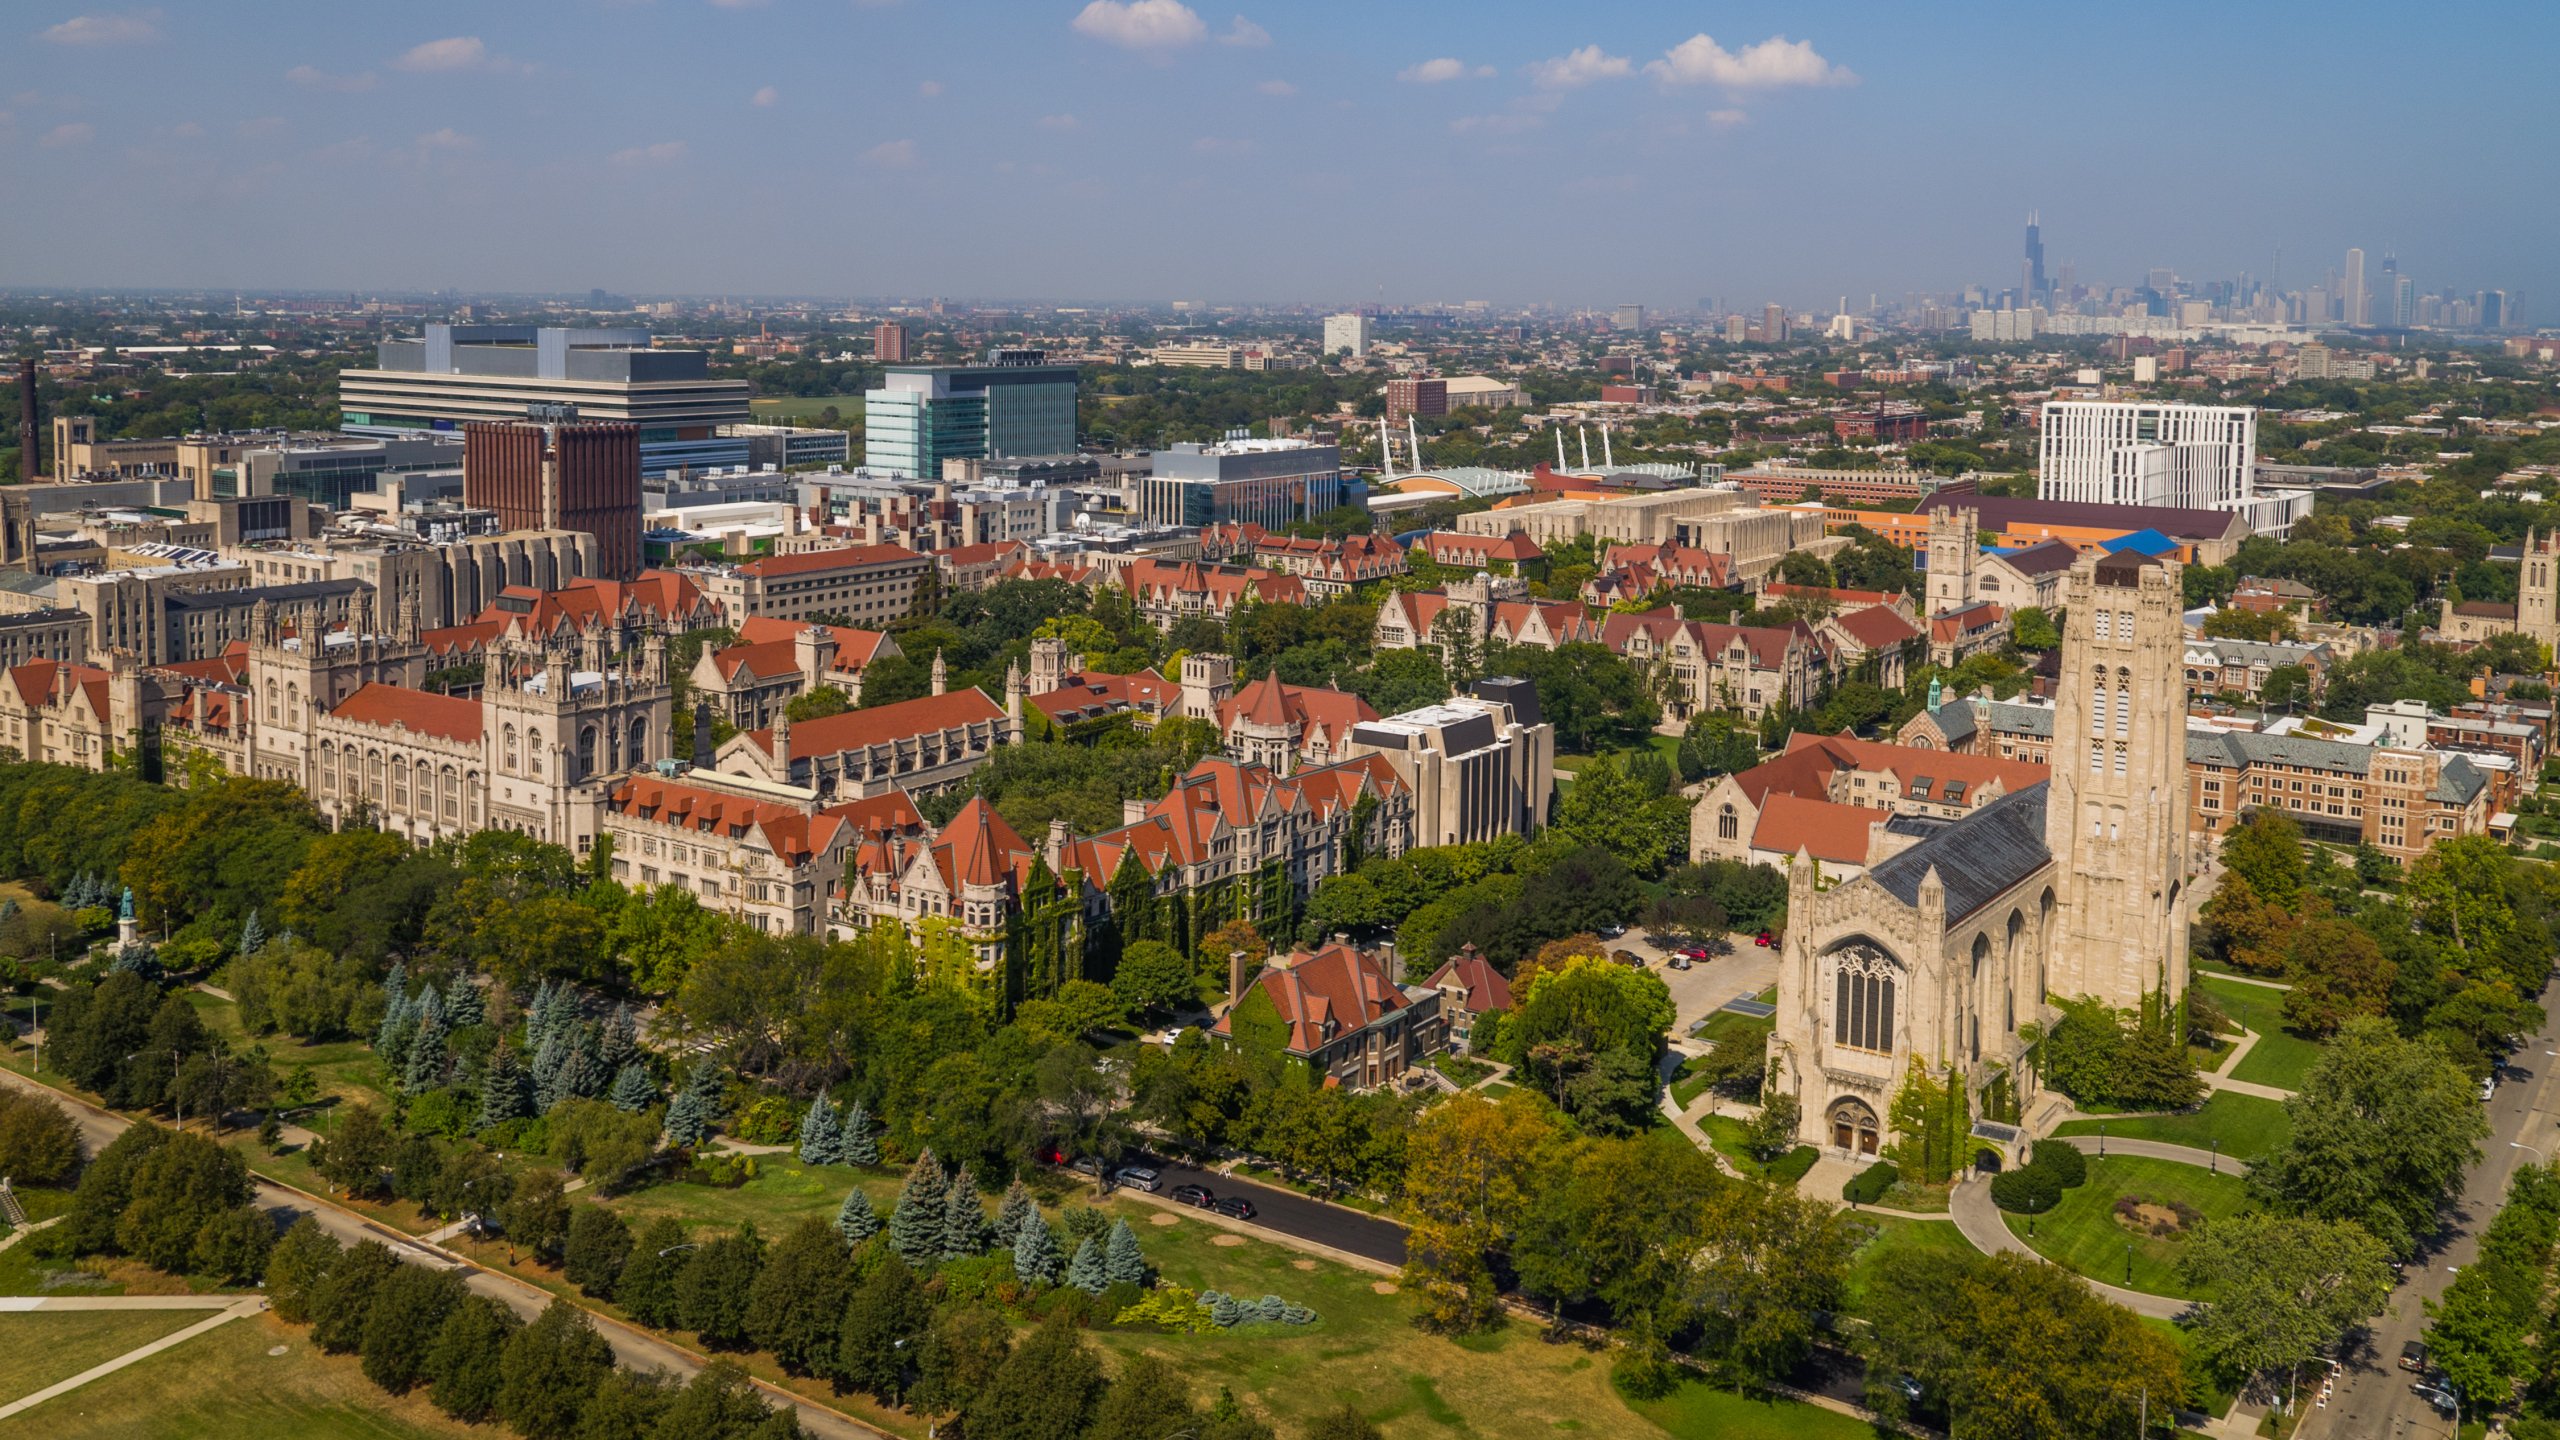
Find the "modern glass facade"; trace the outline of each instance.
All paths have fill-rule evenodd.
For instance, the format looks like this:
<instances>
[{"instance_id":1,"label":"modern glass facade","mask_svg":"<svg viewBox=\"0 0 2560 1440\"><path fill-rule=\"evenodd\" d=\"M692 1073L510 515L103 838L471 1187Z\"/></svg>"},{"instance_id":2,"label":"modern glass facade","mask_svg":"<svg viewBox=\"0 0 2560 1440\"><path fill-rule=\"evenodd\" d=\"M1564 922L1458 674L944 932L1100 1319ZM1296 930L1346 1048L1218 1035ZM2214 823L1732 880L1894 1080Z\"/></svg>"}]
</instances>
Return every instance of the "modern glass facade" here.
<instances>
[{"instance_id":1,"label":"modern glass facade","mask_svg":"<svg viewBox=\"0 0 2560 1440\"><path fill-rule=\"evenodd\" d=\"M1054 366L1032 360L1009 359L997 364L969 367L892 367L882 387L866 392L864 467L877 472L924 479L939 479L944 459L1047 456L1073 453L1076 439L1077 372L1073 366Z\"/></svg>"}]
</instances>

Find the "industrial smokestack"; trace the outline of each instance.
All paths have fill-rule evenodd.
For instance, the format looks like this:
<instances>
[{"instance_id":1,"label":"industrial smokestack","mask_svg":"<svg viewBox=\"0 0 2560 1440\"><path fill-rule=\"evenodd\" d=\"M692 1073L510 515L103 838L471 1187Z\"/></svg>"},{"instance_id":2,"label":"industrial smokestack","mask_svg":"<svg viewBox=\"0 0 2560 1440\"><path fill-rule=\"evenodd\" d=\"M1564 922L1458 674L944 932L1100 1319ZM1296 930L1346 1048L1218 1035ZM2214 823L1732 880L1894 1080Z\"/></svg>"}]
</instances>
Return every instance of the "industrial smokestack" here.
<instances>
[{"instance_id":1,"label":"industrial smokestack","mask_svg":"<svg viewBox=\"0 0 2560 1440\"><path fill-rule=\"evenodd\" d=\"M37 362L32 356L22 360L19 374L21 407L21 441L19 461L19 475L22 483L34 483L41 474L42 439L41 434L42 419L37 389Z\"/></svg>"}]
</instances>

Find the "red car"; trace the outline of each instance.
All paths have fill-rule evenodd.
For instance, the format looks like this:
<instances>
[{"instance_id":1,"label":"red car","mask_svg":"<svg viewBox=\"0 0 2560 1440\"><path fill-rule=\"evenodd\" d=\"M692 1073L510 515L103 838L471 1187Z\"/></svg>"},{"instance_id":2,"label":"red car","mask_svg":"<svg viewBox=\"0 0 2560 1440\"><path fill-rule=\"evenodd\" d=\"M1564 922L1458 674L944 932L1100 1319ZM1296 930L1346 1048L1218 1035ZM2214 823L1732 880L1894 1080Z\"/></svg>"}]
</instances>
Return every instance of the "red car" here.
<instances>
[{"instance_id":1,"label":"red car","mask_svg":"<svg viewBox=\"0 0 2560 1440\"><path fill-rule=\"evenodd\" d=\"M1755 945L1762 948L1771 948L1775 943L1770 931L1763 929L1755 936Z\"/></svg>"}]
</instances>

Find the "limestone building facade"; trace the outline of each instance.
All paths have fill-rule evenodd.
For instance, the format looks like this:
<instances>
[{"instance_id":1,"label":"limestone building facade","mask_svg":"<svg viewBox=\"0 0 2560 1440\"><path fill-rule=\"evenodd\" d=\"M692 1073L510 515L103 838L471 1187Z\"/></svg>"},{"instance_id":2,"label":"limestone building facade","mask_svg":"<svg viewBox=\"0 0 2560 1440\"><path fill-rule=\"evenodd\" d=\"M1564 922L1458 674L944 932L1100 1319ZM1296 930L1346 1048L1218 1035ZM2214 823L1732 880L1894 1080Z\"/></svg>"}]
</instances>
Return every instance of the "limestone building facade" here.
<instances>
[{"instance_id":1,"label":"limestone building facade","mask_svg":"<svg viewBox=\"0 0 2560 1440\"><path fill-rule=\"evenodd\" d=\"M2178 565L2129 553L2078 560L2068 579L2063 668L2049 781L2015 789L1827 889L1803 859L1789 867L1790 910L1782 949L1769 1087L1799 1101L1804 1141L1853 1158L1874 1156L1895 1139L1888 1128L1893 1098L1915 1065L1968 1096L1980 1146L2009 1154L2052 1118L2019 1032L2022 1024L2050 1022L2053 1001L2088 996L2120 1008L2177 1001L2187 984L2189 837L2181 797L2186 781Z\"/></svg>"}]
</instances>

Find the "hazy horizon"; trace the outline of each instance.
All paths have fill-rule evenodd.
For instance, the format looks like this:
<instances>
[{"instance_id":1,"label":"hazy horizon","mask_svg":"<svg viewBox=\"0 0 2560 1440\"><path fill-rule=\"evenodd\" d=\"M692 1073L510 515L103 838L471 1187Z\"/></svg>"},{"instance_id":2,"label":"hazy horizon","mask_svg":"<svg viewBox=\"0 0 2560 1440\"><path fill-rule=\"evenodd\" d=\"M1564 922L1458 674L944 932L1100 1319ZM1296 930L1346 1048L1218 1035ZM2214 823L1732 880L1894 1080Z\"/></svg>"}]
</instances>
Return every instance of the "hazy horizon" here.
<instances>
[{"instance_id":1,"label":"hazy horizon","mask_svg":"<svg viewBox=\"0 0 2560 1440\"><path fill-rule=\"evenodd\" d=\"M1692 305L1704 297L1805 308L2016 281L2025 215L2041 210L2049 273L2125 285L2162 266L2193 280L2269 277L2307 289L2361 245L2370 284L2391 251L2419 289L2550 291L2560 218L2532 82L2495 73L2496 56L2554 53L2560 10L2504 4L2467 12L2468 28L2408 26L2378 5L2155 6L2135 28L2069 25L2048 8L1851 5L1389 6L1025 0L566 0L547 6L342 7L283 0L250 11L198 2L112 10L21 7L0 40L0 226L0 284L8 287L918 297L1059 303Z\"/></svg>"}]
</instances>

